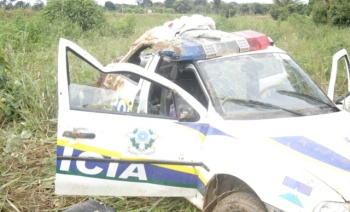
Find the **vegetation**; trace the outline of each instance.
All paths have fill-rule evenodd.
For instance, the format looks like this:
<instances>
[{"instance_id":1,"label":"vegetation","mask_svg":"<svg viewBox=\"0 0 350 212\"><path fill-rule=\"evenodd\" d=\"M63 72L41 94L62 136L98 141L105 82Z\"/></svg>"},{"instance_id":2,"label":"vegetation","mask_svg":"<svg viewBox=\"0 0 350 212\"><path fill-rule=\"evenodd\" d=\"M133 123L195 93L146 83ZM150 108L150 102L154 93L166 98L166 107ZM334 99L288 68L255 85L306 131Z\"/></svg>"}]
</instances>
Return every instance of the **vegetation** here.
<instances>
[{"instance_id":1,"label":"vegetation","mask_svg":"<svg viewBox=\"0 0 350 212\"><path fill-rule=\"evenodd\" d=\"M274 4L272 6L270 10L270 14L273 19L278 20L285 20L290 16L295 13L303 15L307 13L308 6L305 4L299 3L298 1L292 0L274 0Z\"/></svg>"},{"instance_id":2,"label":"vegetation","mask_svg":"<svg viewBox=\"0 0 350 212\"><path fill-rule=\"evenodd\" d=\"M166 0L162 3L154 3L150 0L136 0L137 5L116 4L111 1L106 1L102 8L108 11L116 11L120 13L145 14L150 12L171 14L175 13L184 14L196 13L207 14L213 13L228 18L232 17L237 14L240 15L263 15L270 14L274 20L285 20L294 14L310 16L315 24L327 24L335 26L349 26L350 22L350 2L347 0L309 0L308 5L299 0L273 0L274 4L261 4L257 3L239 4L233 2L229 3L219 0L208 2L208 0ZM75 0L71 1L65 0L49 0L50 9L45 8L47 18L52 21L59 18L72 19L85 30L94 27L104 20L100 11L95 6L94 0ZM0 0L0 7L7 10L23 8L30 8L33 10L42 10L45 6L41 0L36 0L35 4L31 5L23 1L7 0Z\"/></svg>"},{"instance_id":3,"label":"vegetation","mask_svg":"<svg viewBox=\"0 0 350 212\"><path fill-rule=\"evenodd\" d=\"M311 0L309 5L312 9L312 13L313 21L318 24L328 24L338 26L349 26L350 24L350 12L349 14L350 6L350 2L346 0L325 0L323 1Z\"/></svg>"},{"instance_id":4,"label":"vegetation","mask_svg":"<svg viewBox=\"0 0 350 212\"><path fill-rule=\"evenodd\" d=\"M52 23L58 20L69 20L71 23L76 24L81 27L83 31L89 30L101 26L105 19L102 9L98 7L97 3L93 0L50 0L43 10L43 16L47 19Z\"/></svg>"},{"instance_id":5,"label":"vegetation","mask_svg":"<svg viewBox=\"0 0 350 212\"><path fill-rule=\"evenodd\" d=\"M75 204L87 199L89 197L71 197L54 195L55 156L57 114L57 56L58 38L63 37L69 39L81 46L93 55L103 64L108 64L113 58L125 54L129 47L145 30L181 16L181 14L121 14L116 11L106 11L102 13L90 4L85 9L105 17L100 20L86 23L77 17L61 19L56 19L68 11L75 13L75 8L67 8L61 13L52 8L56 13L52 13L46 8L42 11L27 9L6 10L0 8L0 164L0 211L60 211L65 210ZM276 45L291 54L313 77L322 89L326 90L330 75L332 54L343 48L350 50L350 44L347 40L350 28L340 28L329 25L318 25L314 24L311 17L294 13L289 14L287 18L274 20L269 16L240 15L244 5L239 5L241 9L229 10L237 16L223 15L209 15L215 19L218 29L229 31L252 29L269 35L274 41ZM95 198L122 211L197 211L197 209L182 198L147 198L100 197ZM208 4L202 4L198 3L195 7L205 9ZM51 5L58 4L55 0L51 0Z\"/></svg>"}]
</instances>

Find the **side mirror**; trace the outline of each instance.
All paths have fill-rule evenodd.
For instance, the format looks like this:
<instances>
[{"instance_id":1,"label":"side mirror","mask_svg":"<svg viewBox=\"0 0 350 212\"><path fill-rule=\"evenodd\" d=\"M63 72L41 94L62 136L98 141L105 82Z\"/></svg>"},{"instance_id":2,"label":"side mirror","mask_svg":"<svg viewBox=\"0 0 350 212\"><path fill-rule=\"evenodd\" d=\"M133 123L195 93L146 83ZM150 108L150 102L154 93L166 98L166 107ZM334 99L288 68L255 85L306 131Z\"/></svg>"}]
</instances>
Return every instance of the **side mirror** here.
<instances>
[{"instance_id":1,"label":"side mirror","mask_svg":"<svg viewBox=\"0 0 350 212\"><path fill-rule=\"evenodd\" d=\"M188 107L184 108L180 108L179 119L179 121L188 122L194 122L199 120L199 116L195 110L191 107Z\"/></svg>"},{"instance_id":2,"label":"side mirror","mask_svg":"<svg viewBox=\"0 0 350 212\"><path fill-rule=\"evenodd\" d=\"M177 117L179 121L188 122L194 122L199 120L200 118L200 117L197 111L186 101L179 95L177 94L175 94L175 106L174 108L176 112L176 117Z\"/></svg>"}]
</instances>

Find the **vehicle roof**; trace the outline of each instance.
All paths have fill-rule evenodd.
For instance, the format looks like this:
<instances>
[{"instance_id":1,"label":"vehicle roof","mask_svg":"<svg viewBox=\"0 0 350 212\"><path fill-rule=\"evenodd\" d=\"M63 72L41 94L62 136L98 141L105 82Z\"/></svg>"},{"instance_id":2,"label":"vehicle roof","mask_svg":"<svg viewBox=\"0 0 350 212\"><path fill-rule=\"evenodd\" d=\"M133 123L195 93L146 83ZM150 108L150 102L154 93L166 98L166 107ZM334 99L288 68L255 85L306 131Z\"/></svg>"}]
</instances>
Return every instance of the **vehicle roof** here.
<instances>
[{"instance_id":1,"label":"vehicle roof","mask_svg":"<svg viewBox=\"0 0 350 212\"><path fill-rule=\"evenodd\" d=\"M143 50L147 49L151 49L159 54L160 56L165 57L172 61L177 61L202 60L230 54L234 54L265 49L272 49L269 47L274 45L271 39L267 36L261 33L250 30L235 32L226 32L215 29L215 22L210 18L198 15L188 17L184 16L179 19L165 23L164 25L155 27L147 31L136 40L132 45L129 51L119 62L130 62L130 59L136 56L138 57ZM277 48L273 50L279 51Z\"/></svg>"}]
</instances>

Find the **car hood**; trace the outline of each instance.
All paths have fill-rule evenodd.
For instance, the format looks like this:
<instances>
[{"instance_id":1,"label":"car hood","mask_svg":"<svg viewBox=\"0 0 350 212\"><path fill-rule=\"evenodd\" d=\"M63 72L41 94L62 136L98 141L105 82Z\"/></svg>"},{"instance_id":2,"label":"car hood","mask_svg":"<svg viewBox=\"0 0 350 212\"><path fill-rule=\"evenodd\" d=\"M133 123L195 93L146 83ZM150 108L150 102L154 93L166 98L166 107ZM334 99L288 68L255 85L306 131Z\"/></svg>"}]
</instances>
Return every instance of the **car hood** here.
<instances>
[{"instance_id":1,"label":"car hood","mask_svg":"<svg viewBox=\"0 0 350 212\"><path fill-rule=\"evenodd\" d=\"M317 178L325 183L342 196L345 200L350 201L350 131L348 125L350 121L350 113L344 112L337 112L335 113L303 117L285 118L264 120L236 121L227 121L233 124L226 124L225 127L232 136L238 139L248 140L256 142L264 143L261 139L265 139L269 145L279 146L288 154L293 155L293 161L304 169Z\"/></svg>"}]
</instances>

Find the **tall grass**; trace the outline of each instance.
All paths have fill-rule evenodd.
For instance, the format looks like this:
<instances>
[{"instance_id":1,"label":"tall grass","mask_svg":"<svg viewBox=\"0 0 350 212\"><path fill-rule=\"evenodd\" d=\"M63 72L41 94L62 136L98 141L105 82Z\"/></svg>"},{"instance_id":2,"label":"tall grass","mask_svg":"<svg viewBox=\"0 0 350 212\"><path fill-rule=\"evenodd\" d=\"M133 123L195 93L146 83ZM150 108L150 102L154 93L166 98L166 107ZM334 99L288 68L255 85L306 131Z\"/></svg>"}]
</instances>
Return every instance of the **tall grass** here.
<instances>
[{"instance_id":1,"label":"tall grass","mask_svg":"<svg viewBox=\"0 0 350 212\"><path fill-rule=\"evenodd\" d=\"M55 170L55 150L57 115L57 54L59 37L70 39L85 49L97 58L101 63L106 65L114 58L126 53L130 44L148 29L179 17L180 15L125 15L109 12L105 12L107 23L99 28L91 31L84 31L72 23L60 21L50 23L41 17L40 13L27 10L9 11L0 10L0 51L10 67L6 72L9 88L6 98L20 118L14 118L12 122L0 121L0 211L62 211L74 204L82 201L87 197L66 197L54 195L53 186ZM274 21L269 16L240 16L228 19L213 16L218 29L229 31L250 29L259 31L268 35L272 38L277 46L287 51L310 73L323 89L327 89L331 66L332 55L337 51L343 48L350 50L350 42L347 42L350 29L343 29L326 26L315 26L308 17L292 16L286 22ZM164 198L96 198L122 211L197 211L194 207L181 198L174 199Z\"/></svg>"}]
</instances>

